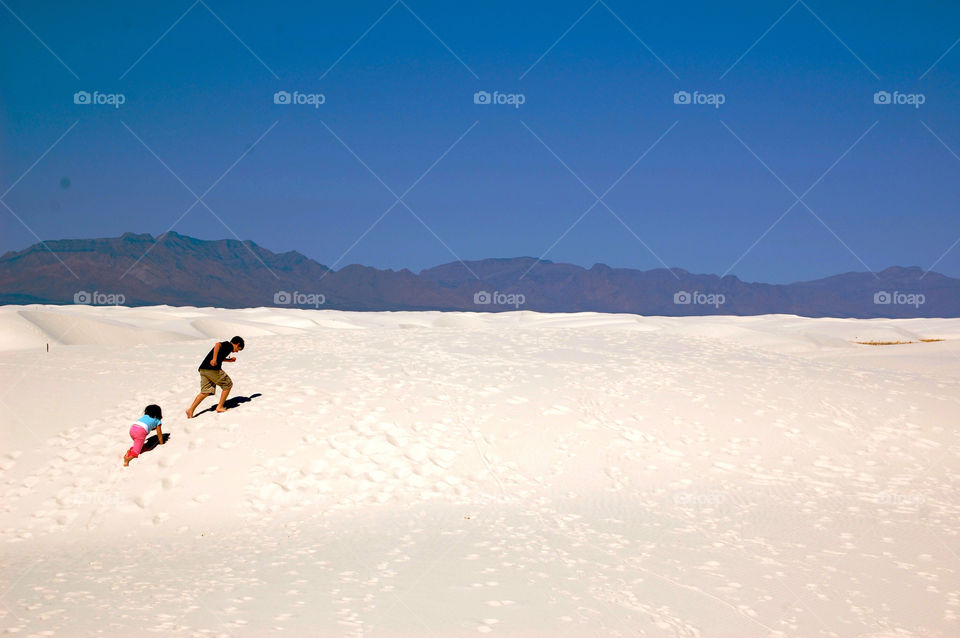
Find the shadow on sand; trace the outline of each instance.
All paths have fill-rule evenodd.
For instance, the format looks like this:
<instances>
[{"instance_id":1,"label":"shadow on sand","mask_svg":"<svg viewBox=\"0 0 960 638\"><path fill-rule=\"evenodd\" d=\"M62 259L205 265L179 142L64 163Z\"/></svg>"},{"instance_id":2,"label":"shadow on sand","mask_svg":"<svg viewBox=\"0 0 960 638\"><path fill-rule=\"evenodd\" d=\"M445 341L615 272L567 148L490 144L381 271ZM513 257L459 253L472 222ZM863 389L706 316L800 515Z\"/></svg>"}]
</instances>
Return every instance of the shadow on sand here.
<instances>
[{"instance_id":1,"label":"shadow on sand","mask_svg":"<svg viewBox=\"0 0 960 638\"><path fill-rule=\"evenodd\" d=\"M141 450L141 454L151 451L156 448L159 444L157 436L154 435L147 438ZM164 433L164 446L171 440L172 436L168 433Z\"/></svg>"},{"instance_id":2,"label":"shadow on sand","mask_svg":"<svg viewBox=\"0 0 960 638\"><path fill-rule=\"evenodd\" d=\"M242 404L247 403L263 395L260 393L255 393L248 396L243 396L231 397L226 400L223 406L228 410L235 408ZM215 412L216 404L214 405L194 414L194 418L208 412Z\"/></svg>"}]
</instances>

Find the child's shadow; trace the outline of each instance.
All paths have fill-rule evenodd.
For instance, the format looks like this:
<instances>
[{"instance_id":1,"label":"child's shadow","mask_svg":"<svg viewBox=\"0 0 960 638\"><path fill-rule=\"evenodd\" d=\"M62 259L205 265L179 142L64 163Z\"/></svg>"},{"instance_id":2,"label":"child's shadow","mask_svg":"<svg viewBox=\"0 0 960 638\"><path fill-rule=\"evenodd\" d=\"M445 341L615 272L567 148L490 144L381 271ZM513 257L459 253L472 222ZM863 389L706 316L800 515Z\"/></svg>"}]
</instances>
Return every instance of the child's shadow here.
<instances>
[{"instance_id":1,"label":"child's shadow","mask_svg":"<svg viewBox=\"0 0 960 638\"><path fill-rule=\"evenodd\" d=\"M147 452L151 451L159 445L158 437L155 435L148 438L145 442L142 448L141 453ZM172 437L171 438L171 434L164 433L164 445L166 445Z\"/></svg>"},{"instance_id":2,"label":"child's shadow","mask_svg":"<svg viewBox=\"0 0 960 638\"><path fill-rule=\"evenodd\" d=\"M263 395L260 393L255 393L248 396L240 396L228 398L224 403L224 407L229 410L235 408L244 403L249 402ZM217 406L215 405L195 414L195 417L207 412L214 412Z\"/></svg>"}]
</instances>

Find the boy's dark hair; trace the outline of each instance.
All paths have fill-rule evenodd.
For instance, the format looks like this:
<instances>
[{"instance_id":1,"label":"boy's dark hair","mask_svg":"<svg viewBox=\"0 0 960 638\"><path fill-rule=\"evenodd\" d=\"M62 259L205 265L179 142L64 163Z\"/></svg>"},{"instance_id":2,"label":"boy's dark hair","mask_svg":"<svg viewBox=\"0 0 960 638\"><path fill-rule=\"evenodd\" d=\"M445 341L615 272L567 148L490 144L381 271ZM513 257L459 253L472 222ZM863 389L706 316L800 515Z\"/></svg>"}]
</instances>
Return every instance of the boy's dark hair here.
<instances>
[{"instance_id":1,"label":"boy's dark hair","mask_svg":"<svg viewBox=\"0 0 960 638\"><path fill-rule=\"evenodd\" d=\"M151 404L145 407L144 413L145 415L155 419L162 419L162 412L160 406L155 404Z\"/></svg>"},{"instance_id":2,"label":"boy's dark hair","mask_svg":"<svg viewBox=\"0 0 960 638\"><path fill-rule=\"evenodd\" d=\"M235 344L239 346L240 350L244 350L244 341L242 337L238 336L234 336L230 341L231 344Z\"/></svg>"}]
</instances>

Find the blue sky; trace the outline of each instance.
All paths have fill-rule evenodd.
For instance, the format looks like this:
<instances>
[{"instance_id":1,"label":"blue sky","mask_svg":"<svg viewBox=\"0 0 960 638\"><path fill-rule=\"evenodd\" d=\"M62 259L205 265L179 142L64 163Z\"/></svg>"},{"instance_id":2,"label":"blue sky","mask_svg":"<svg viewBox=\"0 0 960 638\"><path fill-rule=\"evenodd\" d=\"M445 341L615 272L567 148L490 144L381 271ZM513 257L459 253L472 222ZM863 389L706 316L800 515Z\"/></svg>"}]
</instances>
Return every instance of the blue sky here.
<instances>
[{"instance_id":1,"label":"blue sky","mask_svg":"<svg viewBox=\"0 0 960 638\"><path fill-rule=\"evenodd\" d=\"M115 236L127 231L159 233L169 230L208 239L239 236L279 252L295 249L327 265L357 263L390 268L422 268L459 259L529 255L560 261L649 269L665 264L696 272L731 273L749 281L786 282L898 265L916 265L959 277L960 199L960 44L960 6L951 2L831 3L825 2L482 2L233 3L211 0L144 4L5 1L0 8L0 195L0 251L20 249L42 239ZM78 91L124 95L122 106L73 103ZM321 106L273 103L277 91L324 95ZM474 103L477 91L523 95L523 105ZM923 104L875 104L876 91ZM681 91L723 105L674 103Z\"/></svg>"}]
</instances>

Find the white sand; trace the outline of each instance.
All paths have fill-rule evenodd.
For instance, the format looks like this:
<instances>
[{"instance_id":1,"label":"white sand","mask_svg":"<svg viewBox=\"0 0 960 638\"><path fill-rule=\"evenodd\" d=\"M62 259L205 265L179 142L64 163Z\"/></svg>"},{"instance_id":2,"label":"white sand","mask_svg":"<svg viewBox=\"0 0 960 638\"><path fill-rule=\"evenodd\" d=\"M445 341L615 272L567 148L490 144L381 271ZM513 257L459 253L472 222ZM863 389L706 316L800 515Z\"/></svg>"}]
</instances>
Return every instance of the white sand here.
<instances>
[{"instance_id":1,"label":"white sand","mask_svg":"<svg viewBox=\"0 0 960 638\"><path fill-rule=\"evenodd\" d=\"M960 404L960 320L835 320L788 316L668 318L591 314L348 313L331 311L10 306L0 308L0 630L26 636L500 636L801 637L960 636L960 465L957 429ZM206 412L189 422L182 413L198 389L197 364L213 342L243 334L248 346L227 369L235 381L234 396L255 397L223 415ZM168 442L122 468L129 425L151 401L163 406ZM872 347L853 340L912 340L945 337L944 342Z\"/></svg>"}]
</instances>

